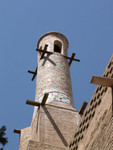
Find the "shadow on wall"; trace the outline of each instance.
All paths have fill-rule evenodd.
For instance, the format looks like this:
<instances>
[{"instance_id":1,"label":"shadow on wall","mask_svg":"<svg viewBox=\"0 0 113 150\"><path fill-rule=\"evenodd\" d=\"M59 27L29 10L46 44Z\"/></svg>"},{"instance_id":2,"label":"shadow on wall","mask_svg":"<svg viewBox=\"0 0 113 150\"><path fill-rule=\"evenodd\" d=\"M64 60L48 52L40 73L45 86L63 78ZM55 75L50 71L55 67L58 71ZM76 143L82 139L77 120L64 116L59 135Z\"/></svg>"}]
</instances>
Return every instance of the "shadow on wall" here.
<instances>
[{"instance_id":1,"label":"shadow on wall","mask_svg":"<svg viewBox=\"0 0 113 150\"><path fill-rule=\"evenodd\" d=\"M43 107L43 109L47 116L53 126L57 133L64 145L65 146L66 146L67 148L68 144L66 140L62 134L60 130L56 124L54 120L50 114L46 107Z\"/></svg>"}]
</instances>

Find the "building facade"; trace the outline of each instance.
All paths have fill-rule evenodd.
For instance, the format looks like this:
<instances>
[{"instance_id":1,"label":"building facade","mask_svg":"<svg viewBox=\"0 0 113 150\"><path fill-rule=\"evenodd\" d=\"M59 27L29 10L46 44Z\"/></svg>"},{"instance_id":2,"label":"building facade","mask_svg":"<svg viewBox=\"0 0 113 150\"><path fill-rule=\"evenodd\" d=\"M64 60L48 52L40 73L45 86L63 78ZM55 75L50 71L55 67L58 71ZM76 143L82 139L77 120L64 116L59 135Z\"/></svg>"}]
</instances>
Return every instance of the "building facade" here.
<instances>
[{"instance_id":1,"label":"building facade","mask_svg":"<svg viewBox=\"0 0 113 150\"><path fill-rule=\"evenodd\" d=\"M113 148L113 54L112 56L102 76L103 77L98 77L98 81L95 80L96 83L97 81L97 85L98 85L90 101L85 112L84 113L81 117L80 123L75 132L73 135L73 136L69 145L69 149L72 150L112 150Z\"/></svg>"}]
</instances>

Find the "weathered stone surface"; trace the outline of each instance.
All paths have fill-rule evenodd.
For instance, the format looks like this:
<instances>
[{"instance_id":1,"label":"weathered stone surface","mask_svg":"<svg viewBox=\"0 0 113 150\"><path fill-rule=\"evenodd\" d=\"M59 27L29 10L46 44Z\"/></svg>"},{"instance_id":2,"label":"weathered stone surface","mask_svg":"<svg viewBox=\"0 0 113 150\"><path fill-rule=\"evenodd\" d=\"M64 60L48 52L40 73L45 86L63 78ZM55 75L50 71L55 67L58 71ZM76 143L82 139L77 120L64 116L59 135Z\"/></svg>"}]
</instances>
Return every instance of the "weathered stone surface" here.
<instances>
[{"instance_id":1,"label":"weathered stone surface","mask_svg":"<svg viewBox=\"0 0 113 150\"><path fill-rule=\"evenodd\" d=\"M21 130L20 139L19 150L26 150L28 144L30 139L31 139L31 127L26 127L28 128L25 128Z\"/></svg>"},{"instance_id":2,"label":"weathered stone surface","mask_svg":"<svg viewBox=\"0 0 113 150\"><path fill-rule=\"evenodd\" d=\"M112 148L110 145L112 139L113 142L113 127L112 109L112 92L109 88L105 95L102 99L102 101L100 105L97 109L95 113L95 115L90 124L88 129L84 134L84 138L78 145L78 149L82 150L81 149L81 144L84 147L83 150L87 149L88 150L94 150L96 149L101 150L99 149L106 150L109 144L109 150L113 149ZM110 138L111 136L112 138Z\"/></svg>"},{"instance_id":3,"label":"weathered stone surface","mask_svg":"<svg viewBox=\"0 0 113 150\"><path fill-rule=\"evenodd\" d=\"M71 141L69 146L70 150L109 150L113 149L113 90L110 86L109 88L102 86L97 86L97 87L90 101L86 110L81 119L80 124ZM108 65L103 75L105 77L113 78L113 56L112 56Z\"/></svg>"},{"instance_id":4,"label":"weathered stone surface","mask_svg":"<svg viewBox=\"0 0 113 150\"><path fill-rule=\"evenodd\" d=\"M76 111L72 109L74 108L70 109L60 108L56 106L46 105L47 106L38 108L38 111L33 122L32 123L32 140L39 142L40 142L53 145L56 146L67 147L71 137L72 137L72 135L75 130L75 129L79 123L80 117L79 113Z\"/></svg>"},{"instance_id":5,"label":"weathered stone surface","mask_svg":"<svg viewBox=\"0 0 113 150\"><path fill-rule=\"evenodd\" d=\"M67 150L68 148L59 147L59 144L58 146L50 145L44 143L40 143L35 141L31 141L30 139L28 146L26 150Z\"/></svg>"}]
</instances>

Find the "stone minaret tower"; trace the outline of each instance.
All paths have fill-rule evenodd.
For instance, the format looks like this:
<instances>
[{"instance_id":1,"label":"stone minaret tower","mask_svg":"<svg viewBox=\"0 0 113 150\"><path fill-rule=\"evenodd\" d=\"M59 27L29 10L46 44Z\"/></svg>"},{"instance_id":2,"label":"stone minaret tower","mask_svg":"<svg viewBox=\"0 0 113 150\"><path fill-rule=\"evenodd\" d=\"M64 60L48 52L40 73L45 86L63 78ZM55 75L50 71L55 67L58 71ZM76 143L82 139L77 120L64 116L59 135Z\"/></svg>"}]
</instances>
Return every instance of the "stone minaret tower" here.
<instances>
[{"instance_id":1,"label":"stone minaret tower","mask_svg":"<svg viewBox=\"0 0 113 150\"><path fill-rule=\"evenodd\" d=\"M40 38L37 45L37 51L39 51L38 56L38 66L35 72L30 72L36 75L37 73L36 85L36 89L35 102L31 101L27 102L28 104L35 105L32 121L31 126L27 128L21 130L20 135L20 149L18 150L38 150L36 149L43 150L64 150L68 148L68 145L71 138L75 129L79 123L80 117L79 112L74 109L73 104L73 100L71 82L68 59L68 42L67 38L63 35L59 33L55 32L49 32L51 33L47 33Z\"/></svg>"},{"instance_id":2,"label":"stone minaret tower","mask_svg":"<svg viewBox=\"0 0 113 150\"><path fill-rule=\"evenodd\" d=\"M67 107L67 105L72 105L73 107L72 89L71 84L70 74L68 60L63 56L67 56L68 44L68 42L65 36L59 33L54 32L50 32L42 36L39 40L37 47L39 49L44 49L46 45L48 45L46 49L48 51L54 53L47 53L42 57L41 58L41 53L39 53L38 58L37 80L36 85L36 96L35 101L41 102L45 93L50 93L46 102L47 104L51 102L53 104L65 107Z\"/></svg>"}]
</instances>

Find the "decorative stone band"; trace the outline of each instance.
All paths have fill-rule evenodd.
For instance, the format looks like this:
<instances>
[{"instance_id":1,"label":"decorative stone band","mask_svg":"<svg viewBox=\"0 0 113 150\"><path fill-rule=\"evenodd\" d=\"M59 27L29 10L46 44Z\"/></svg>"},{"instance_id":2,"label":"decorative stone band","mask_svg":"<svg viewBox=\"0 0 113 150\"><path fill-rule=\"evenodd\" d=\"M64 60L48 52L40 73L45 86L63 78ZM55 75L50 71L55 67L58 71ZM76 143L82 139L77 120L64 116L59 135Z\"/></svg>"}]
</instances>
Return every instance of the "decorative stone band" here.
<instances>
[{"instance_id":1,"label":"decorative stone band","mask_svg":"<svg viewBox=\"0 0 113 150\"><path fill-rule=\"evenodd\" d=\"M67 95L64 93L56 91L51 91L53 92L49 92L49 95L47 100L46 103L49 103L53 101L64 103L69 104L71 104L71 98ZM44 94L40 95L42 96L36 98L35 101L40 102L41 104Z\"/></svg>"}]
</instances>

